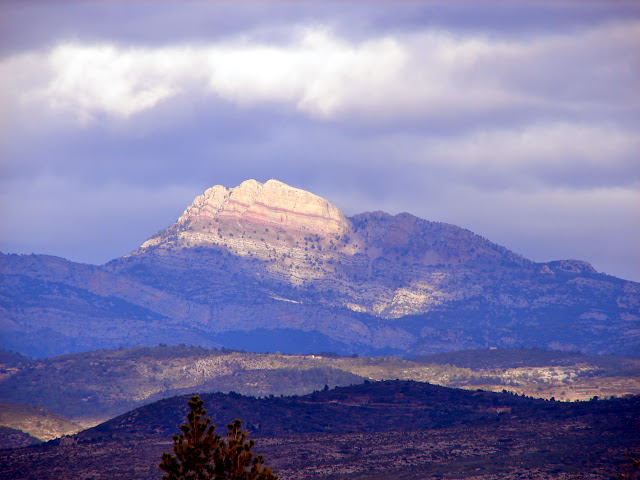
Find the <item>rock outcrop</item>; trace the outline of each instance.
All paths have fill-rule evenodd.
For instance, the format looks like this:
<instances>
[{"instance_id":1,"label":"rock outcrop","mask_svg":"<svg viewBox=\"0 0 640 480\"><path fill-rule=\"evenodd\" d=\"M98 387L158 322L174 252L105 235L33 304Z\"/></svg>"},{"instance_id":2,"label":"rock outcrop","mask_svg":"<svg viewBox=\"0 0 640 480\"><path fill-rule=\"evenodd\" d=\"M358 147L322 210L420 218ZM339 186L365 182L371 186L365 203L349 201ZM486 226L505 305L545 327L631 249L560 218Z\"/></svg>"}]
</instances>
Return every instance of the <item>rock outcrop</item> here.
<instances>
[{"instance_id":1,"label":"rock outcrop","mask_svg":"<svg viewBox=\"0 0 640 480\"><path fill-rule=\"evenodd\" d=\"M325 199L306 191L292 187L276 180L270 180L263 184L251 178L233 189L217 185L205 191L203 195L197 197L178 220L178 224L184 226L203 224L212 220L227 221L233 220L247 225L270 226L327 236L344 234L349 228L346 218L338 208Z\"/></svg>"}]
</instances>

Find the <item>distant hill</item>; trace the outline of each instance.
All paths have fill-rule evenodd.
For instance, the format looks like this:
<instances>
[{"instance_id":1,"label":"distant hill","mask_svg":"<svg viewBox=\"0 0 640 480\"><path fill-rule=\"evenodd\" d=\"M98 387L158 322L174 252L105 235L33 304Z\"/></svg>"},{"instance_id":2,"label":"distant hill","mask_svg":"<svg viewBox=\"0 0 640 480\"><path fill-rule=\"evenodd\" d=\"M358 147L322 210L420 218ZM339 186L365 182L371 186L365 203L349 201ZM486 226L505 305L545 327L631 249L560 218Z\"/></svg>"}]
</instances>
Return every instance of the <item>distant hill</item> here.
<instances>
[{"instance_id":1,"label":"distant hill","mask_svg":"<svg viewBox=\"0 0 640 480\"><path fill-rule=\"evenodd\" d=\"M637 425L640 397L600 401L569 403L539 400L508 394L458 390L410 381L387 381L369 383L313 393L302 397L245 397L235 393L202 395L208 414L220 429L235 418L241 418L257 442L255 451L264 454L268 464L285 479L300 480L386 478L473 478L477 480L527 478L535 479L608 478L623 462L623 452L640 441ZM0 452L5 479L95 478L100 479L125 478L136 480L158 478L157 464L161 453L171 448L171 435L177 432L186 415L188 395L163 400L134 410L88 430L40 446Z\"/></svg>"},{"instance_id":2,"label":"distant hill","mask_svg":"<svg viewBox=\"0 0 640 480\"><path fill-rule=\"evenodd\" d=\"M640 393L640 359L633 358L590 356L574 353L554 352L531 349L461 351L409 360L395 357L342 357L334 355L286 355L214 350L184 346L160 346L85 352L38 360L25 361L11 370L0 362L0 369L10 372L0 382L0 399L6 402L26 404L46 408L85 426L92 426L144 404L164 398L196 392L234 392L257 397L273 395L303 395L329 387L355 385L370 380L406 379L476 390L508 391L529 396L562 400L587 400L595 396L602 398ZM14 422L13 428L29 429Z\"/></svg>"},{"instance_id":3,"label":"distant hill","mask_svg":"<svg viewBox=\"0 0 640 480\"><path fill-rule=\"evenodd\" d=\"M566 352L533 348L520 348L518 349L497 349L465 350L428 355L413 359L418 362L428 364L432 363L449 364L463 368L468 368L479 371L486 370L521 368L532 367L561 367L581 364L595 366L612 374L619 373L627 369L634 370L640 367L640 359L618 357L620 356L598 356L586 355L581 352Z\"/></svg>"},{"instance_id":4,"label":"distant hill","mask_svg":"<svg viewBox=\"0 0 640 480\"><path fill-rule=\"evenodd\" d=\"M424 220L406 213L393 216L382 212L364 213L348 218L326 199L271 179L263 184L251 179L234 188L214 186L195 199L175 223L147 240L138 250L102 266L84 265L49 256L0 255L1 347L37 357L95 349L178 343L251 350L308 353L325 350L346 354L389 354L413 356L467 349L533 347L580 351L590 354L639 355L640 343L640 284L596 272L588 263L571 259L538 264L458 226Z\"/></svg>"},{"instance_id":5,"label":"distant hill","mask_svg":"<svg viewBox=\"0 0 640 480\"><path fill-rule=\"evenodd\" d=\"M20 430L4 426L0 426L0 449L7 449L16 448L40 444L42 441Z\"/></svg>"},{"instance_id":6,"label":"distant hill","mask_svg":"<svg viewBox=\"0 0 640 480\"><path fill-rule=\"evenodd\" d=\"M154 348L142 347L129 350L97 351L70 354L43 360L34 360L0 383L0 399L16 403L27 403L52 410L85 425L93 425L143 404L162 398L198 391L233 391L256 395L302 394L321 389L326 385L337 386L364 382L364 378L329 362L302 357L215 351L197 347L175 347L163 346Z\"/></svg>"},{"instance_id":7,"label":"distant hill","mask_svg":"<svg viewBox=\"0 0 640 480\"><path fill-rule=\"evenodd\" d=\"M42 407L35 407L31 405L13 403L9 403L2 401L0 404L0 426L22 431L26 434L44 441L49 440L80 431L82 427L64 416ZM4 430L3 438L5 433L12 436L11 432ZM8 441L5 437L2 441L6 443Z\"/></svg>"}]
</instances>

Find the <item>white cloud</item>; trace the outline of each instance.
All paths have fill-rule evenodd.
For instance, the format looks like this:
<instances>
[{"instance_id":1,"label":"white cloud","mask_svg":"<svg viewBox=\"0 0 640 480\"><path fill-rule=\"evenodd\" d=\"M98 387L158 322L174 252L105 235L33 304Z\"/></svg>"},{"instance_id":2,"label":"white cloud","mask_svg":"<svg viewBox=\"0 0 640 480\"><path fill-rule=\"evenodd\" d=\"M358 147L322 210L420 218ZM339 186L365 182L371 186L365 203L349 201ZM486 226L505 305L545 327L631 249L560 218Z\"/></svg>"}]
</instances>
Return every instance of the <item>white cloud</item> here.
<instances>
[{"instance_id":1,"label":"white cloud","mask_svg":"<svg viewBox=\"0 0 640 480\"><path fill-rule=\"evenodd\" d=\"M227 45L211 48L208 52L210 72L209 87L221 96L241 104L252 104L263 101L284 101L293 103L298 110L317 116L330 117L350 103L381 101L377 97L395 81L398 73L408 61L406 49L396 40L389 38L376 39L357 45L348 43L323 30L306 30L296 44L285 48L273 46L255 45Z\"/></svg>"},{"instance_id":2,"label":"white cloud","mask_svg":"<svg viewBox=\"0 0 640 480\"><path fill-rule=\"evenodd\" d=\"M63 45L53 50L48 60L55 75L43 94L56 107L74 107L80 111L102 110L106 113L127 116L153 107L159 102L175 94L175 90L165 78L172 70L163 51L155 52L120 51L112 46L103 46L91 47L71 45Z\"/></svg>"},{"instance_id":3,"label":"white cloud","mask_svg":"<svg viewBox=\"0 0 640 480\"><path fill-rule=\"evenodd\" d=\"M427 30L413 34L388 36L356 42L337 37L332 31L319 28L294 29L287 43L271 44L249 38L234 38L216 43L148 48L73 43L59 44L49 51L9 58L0 65L2 75L22 79L10 86L24 95L43 100L52 107L70 110L83 120L102 114L119 117L128 117L153 108L163 101L181 95L204 98L211 93L244 107L267 102L281 103L312 117L327 118L354 115L394 118L405 116L447 117L468 113L532 107L566 108L575 111L613 101L622 109L639 100L628 92L639 62L631 53L640 40L640 22L600 26L563 35L553 34L532 38L508 40L475 35L455 35L439 30Z\"/></svg>"}]
</instances>

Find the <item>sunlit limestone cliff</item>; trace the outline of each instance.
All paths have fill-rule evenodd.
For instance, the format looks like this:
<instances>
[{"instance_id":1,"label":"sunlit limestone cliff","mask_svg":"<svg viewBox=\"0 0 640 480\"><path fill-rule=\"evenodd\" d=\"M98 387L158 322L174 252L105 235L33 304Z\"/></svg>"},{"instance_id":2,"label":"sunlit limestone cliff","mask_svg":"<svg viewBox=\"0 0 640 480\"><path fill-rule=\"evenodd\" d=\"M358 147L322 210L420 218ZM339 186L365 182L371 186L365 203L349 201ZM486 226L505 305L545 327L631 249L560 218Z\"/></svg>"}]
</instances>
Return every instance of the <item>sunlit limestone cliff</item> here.
<instances>
[{"instance_id":1,"label":"sunlit limestone cliff","mask_svg":"<svg viewBox=\"0 0 640 480\"><path fill-rule=\"evenodd\" d=\"M135 255L157 248L171 252L177 249L201 247L224 249L240 257L268 262L268 271L278 278L287 277L292 284L301 284L305 280L318 279L324 277L324 269L318 268L318 262L332 257L328 249L352 256L358 250L344 240L351 230L350 223L338 208L322 198L305 191L291 187L275 180L270 180L263 184L249 179L233 189L217 185L209 189L202 195L197 197L173 226L144 243ZM321 241L330 246L322 253ZM312 255L308 250L317 250ZM317 261L310 261L313 256Z\"/></svg>"},{"instance_id":2,"label":"sunlit limestone cliff","mask_svg":"<svg viewBox=\"0 0 640 480\"><path fill-rule=\"evenodd\" d=\"M380 212L361 214L348 220L338 208L318 196L271 179L263 184L249 179L234 189L215 185L197 198L172 227L147 241L134 255L145 254L152 250L156 253L174 254L181 250L200 247L221 249L243 259L260 260L237 265L246 274L293 286L325 292L324 302L389 318L422 312L446 300L461 300L477 293L476 289L452 291L452 285L460 283L466 265L505 263L521 266L532 263L467 231L454 226L425 221L408 214L393 216ZM448 269L457 266L460 273L452 274Z\"/></svg>"},{"instance_id":3,"label":"sunlit limestone cliff","mask_svg":"<svg viewBox=\"0 0 640 480\"><path fill-rule=\"evenodd\" d=\"M538 264L455 225L422 220L407 213L368 212L348 218L331 202L311 193L272 179L264 183L249 179L233 189L217 185L197 197L176 222L127 255L100 267L77 264L53 257L2 255L0 265L2 276L4 346L26 352L60 352L111 346L165 343L186 343L214 346L224 345L252 350L319 351L417 354L467 348L529 346L600 353L637 354L640 349L640 285L596 272L588 263L571 259ZM29 343L40 334L42 345Z\"/></svg>"}]
</instances>

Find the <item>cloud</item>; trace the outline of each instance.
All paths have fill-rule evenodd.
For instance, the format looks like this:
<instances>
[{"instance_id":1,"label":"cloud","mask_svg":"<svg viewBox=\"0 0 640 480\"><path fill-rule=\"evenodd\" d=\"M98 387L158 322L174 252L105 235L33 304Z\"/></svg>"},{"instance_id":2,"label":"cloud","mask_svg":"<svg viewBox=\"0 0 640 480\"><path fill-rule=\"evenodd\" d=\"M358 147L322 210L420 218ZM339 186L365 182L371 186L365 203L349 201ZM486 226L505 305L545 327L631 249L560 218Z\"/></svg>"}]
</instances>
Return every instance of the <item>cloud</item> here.
<instances>
[{"instance_id":1,"label":"cloud","mask_svg":"<svg viewBox=\"0 0 640 480\"><path fill-rule=\"evenodd\" d=\"M176 94L171 79L165 78L175 70L179 55L175 52L154 51L141 53L134 50L129 52L121 52L113 46L104 46L90 47L74 45L63 45L54 49L48 59L51 68L55 73L53 79L41 94L55 107L67 107L76 109L82 116L94 111L100 111L113 115L128 116L154 107L161 101Z\"/></svg>"},{"instance_id":2,"label":"cloud","mask_svg":"<svg viewBox=\"0 0 640 480\"><path fill-rule=\"evenodd\" d=\"M580 188L589 188L605 186L637 185L640 181L640 166L637 161L637 155L640 150L640 139L636 131L607 124L590 124L555 122L549 122L542 124L536 123L515 128L497 128L468 132L462 135L445 138L440 137L426 140L416 149L415 162L449 171L478 186L483 184L490 188L537 188L541 185Z\"/></svg>"},{"instance_id":3,"label":"cloud","mask_svg":"<svg viewBox=\"0 0 640 480\"><path fill-rule=\"evenodd\" d=\"M170 224L194 197L213 184L235 185L250 177L263 181L273 177L324 196L351 215L366 210L408 211L424 218L462 225L537 261L573 256L591 260L598 269L638 280L637 240L640 226L637 209L640 180L637 79L639 74L640 12L606 6L552 7L546 3L495 7L493 3L412 4L409 9L366 3L345 6L289 7L264 7L211 9L208 4L173 3L162 9L141 4L125 11L106 4L59 4L16 8L22 15L4 23L13 37L0 46L0 215L2 251L57 253L76 260L99 262L127 253L158 229Z\"/></svg>"},{"instance_id":4,"label":"cloud","mask_svg":"<svg viewBox=\"0 0 640 480\"><path fill-rule=\"evenodd\" d=\"M34 72L34 52L2 61L0 72L9 77L39 73L41 88L34 90L32 77L25 88L22 83L12 86L32 100L46 102L49 106L73 112L84 122L101 115L127 118L156 107L164 101L178 96L206 98L213 95L242 107L271 103L281 104L309 117L331 120L347 117L374 118L382 122L405 117L446 117L520 109L560 109L576 113L613 104L621 109L639 105L634 88L634 74L640 67L634 48L640 41L640 22L626 22L588 28L563 34L554 33L535 38L501 39L479 34L454 34L434 28L406 34L389 34L357 41L342 38L328 28L295 26L278 42L267 42L247 36L236 36L206 44L187 44L154 48L100 44L64 43L39 53L41 72Z\"/></svg>"}]
</instances>

